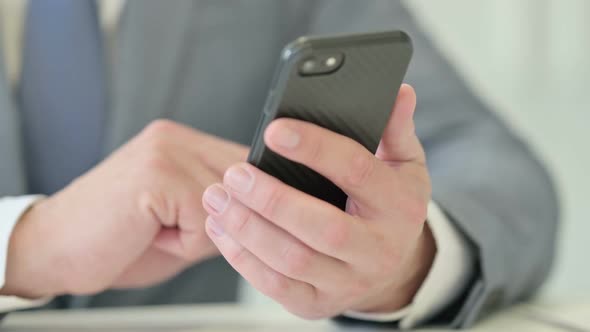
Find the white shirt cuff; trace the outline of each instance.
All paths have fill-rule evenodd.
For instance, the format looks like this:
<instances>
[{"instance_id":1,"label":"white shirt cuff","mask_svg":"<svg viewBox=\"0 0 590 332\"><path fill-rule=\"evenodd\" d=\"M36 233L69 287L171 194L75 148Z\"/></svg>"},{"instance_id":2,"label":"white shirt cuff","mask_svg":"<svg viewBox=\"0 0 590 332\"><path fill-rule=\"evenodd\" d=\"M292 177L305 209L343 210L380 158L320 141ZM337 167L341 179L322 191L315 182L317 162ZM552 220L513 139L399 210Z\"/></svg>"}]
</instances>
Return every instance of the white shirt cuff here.
<instances>
[{"instance_id":1,"label":"white shirt cuff","mask_svg":"<svg viewBox=\"0 0 590 332\"><path fill-rule=\"evenodd\" d=\"M29 209L32 204L43 197L39 195L32 195L28 196L8 197L0 197L0 289L4 285L9 244L10 238L13 230L16 224L24 213ZM28 308L42 305L48 302L49 299L30 300L12 296L0 296L0 312L5 312Z\"/></svg>"},{"instance_id":2,"label":"white shirt cuff","mask_svg":"<svg viewBox=\"0 0 590 332\"><path fill-rule=\"evenodd\" d=\"M390 313L378 313L346 312L345 316L356 319L378 322L392 322L399 321L400 329L410 329L440 313L444 308L455 300L464 290L473 271L473 264L474 258L465 239L435 203L431 201L428 207L428 223L436 243L437 251L431 268L424 282L417 292L411 304L400 310Z\"/></svg>"}]
</instances>

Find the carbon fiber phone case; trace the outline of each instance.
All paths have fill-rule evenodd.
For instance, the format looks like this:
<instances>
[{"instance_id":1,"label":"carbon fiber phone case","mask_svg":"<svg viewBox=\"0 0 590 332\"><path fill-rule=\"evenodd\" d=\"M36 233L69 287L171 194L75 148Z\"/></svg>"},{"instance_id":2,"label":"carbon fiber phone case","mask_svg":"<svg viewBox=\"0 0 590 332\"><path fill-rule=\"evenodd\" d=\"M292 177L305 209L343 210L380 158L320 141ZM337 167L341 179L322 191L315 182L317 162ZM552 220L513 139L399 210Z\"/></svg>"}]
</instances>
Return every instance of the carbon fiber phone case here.
<instances>
[{"instance_id":1,"label":"carbon fiber phone case","mask_svg":"<svg viewBox=\"0 0 590 332\"><path fill-rule=\"evenodd\" d=\"M262 170L291 186L344 209L347 197L345 193L324 177L305 166L288 160L276 154L265 146L263 140L264 129L274 118L287 117L308 121L356 140L374 154L377 148L411 58L412 48L409 36L402 31L393 31L358 35L314 38L300 38L286 47L283 51L281 62L273 80L273 89L269 94L262 118L253 142L248 161ZM338 53L344 55L343 63L338 70L329 74L316 76L301 76L299 69L303 61L315 55Z\"/></svg>"}]
</instances>

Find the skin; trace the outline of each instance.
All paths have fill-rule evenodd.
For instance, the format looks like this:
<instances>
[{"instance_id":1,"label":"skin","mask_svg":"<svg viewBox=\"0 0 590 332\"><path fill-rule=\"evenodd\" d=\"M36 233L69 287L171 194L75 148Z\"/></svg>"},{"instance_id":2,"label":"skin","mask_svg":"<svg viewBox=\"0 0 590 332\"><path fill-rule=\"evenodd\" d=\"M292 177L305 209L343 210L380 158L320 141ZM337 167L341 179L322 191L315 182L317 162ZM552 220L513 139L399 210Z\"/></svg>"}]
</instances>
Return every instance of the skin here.
<instances>
[{"instance_id":1,"label":"skin","mask_svg":"<svg viewBox=\"0 0 590 332\"><path fill-rule=\"evenodd\" d=\"M417 103L413 88L403 85L376 154L372 154L355 141L309 123L290 119L277 119L267 128L264 138L267 146L288 159L304 164L328 178L349 195L346 212L286 185L245 162L234 165L225 172L223 182L210 186L204 194L204 207L210 215L207 220L207 233L229 263L258 290L280 303L288 310L302 317L313 319L331 317L347 310L374 312L389 312L400 309L410 303L432 264L435 250L432 236L425 225L427 207L431 192L424 152L414 130L413 115Z\"/></svg>"},{"instance_id":2,"label":"skin","mask_svg":"<svg viewBox=\"0 0 590 332\"><path fill-rule=\"evenodd\" d=\"M9 245L5 286L0 293L33 298L63 294L93 294L109 288L144 287L163 281L175 275L190 265L219 254L204 232L204 222L207 215L200 203L204 189L209 185L220 180L225 170L232 164L247 157L248 148L191 129L166 120L158 120L147 127L138 135L89 172L74 181L62 191L37 203L23 216L14 229ZM214 155L207 151L218 151Z\"/></svg>"},{"instance_id":3,"label":"skin","mask_svg":"<svg viewBox=\"0 0 590 332\"><path fill-rule=\"evenodd\" d=\"M375 156L354 141L309 123L288 119L275 120L265 131L265 142L270 148L289 159L302 163L329 178L349 195L346 212L286 185L243 161L249 151L246 147L208 135L169 121L158 120L96 167L56 194L38 202L19 221L10 239L5 284L0 294L33 298L63 294L92 294L111 288L145 287L166 280L189 266L221 253L237 271L255 287L295 314L308 319L331 317L346 311L385 312L399 309L409 304L427 274L436 251L434 240L425 222L431 188L423 149L415 134L413 120L416 98L412 87L403 85Z\"/></svg>"}]
</instances>

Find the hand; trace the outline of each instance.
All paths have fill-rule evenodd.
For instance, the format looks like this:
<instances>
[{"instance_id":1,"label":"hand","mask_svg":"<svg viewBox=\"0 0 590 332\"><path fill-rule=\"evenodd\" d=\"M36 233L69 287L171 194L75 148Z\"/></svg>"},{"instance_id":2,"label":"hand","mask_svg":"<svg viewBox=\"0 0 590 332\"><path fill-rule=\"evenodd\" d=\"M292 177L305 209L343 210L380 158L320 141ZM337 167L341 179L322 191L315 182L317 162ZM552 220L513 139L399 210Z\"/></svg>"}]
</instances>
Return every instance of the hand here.
<instances>
[{"instance_id":1,"label":"hand","mask_svg":"<svg viewBox=\"0 0 590 332\"><path fill-rule=\"evenodd\" d=\"M425 223L427 207L431 192L424 152L414 130L413 115L416 99L413 88L403 85L375 157L355 141L309 123L288 119L275 120L265 131L265 142L271 149L289 159L304 164L330 179L348 194L346 212L286 185L251 165L240 163L228 169L221 184L212 185L205 192L203 205L210 215L206 222L207 233L231 265L258 290L282 304L288 311L309 319L330 317L348 310L375 312L395 311L410 303L428 272L435 253L434 241Z\"/></svg>"},{"instance_id":2,"label":"hand","mask_svg":"<svg viewBox=\"0 0 590 332\"><path fill-rule=\"evenodd\" d=\"M246 158L247 151L245 147L210 136L169 121L158 120L96 167L56 194L38 203L17 223L10 242L5 288L0 293L28 297L38 297L62 294L90 294L114 287L140 287L153 284L173 276L189 265L219 253L205 234L204 225L206 214L201 205L201 199L204 188L220 180L227 167Z\"/></svg>"}]
</instances>

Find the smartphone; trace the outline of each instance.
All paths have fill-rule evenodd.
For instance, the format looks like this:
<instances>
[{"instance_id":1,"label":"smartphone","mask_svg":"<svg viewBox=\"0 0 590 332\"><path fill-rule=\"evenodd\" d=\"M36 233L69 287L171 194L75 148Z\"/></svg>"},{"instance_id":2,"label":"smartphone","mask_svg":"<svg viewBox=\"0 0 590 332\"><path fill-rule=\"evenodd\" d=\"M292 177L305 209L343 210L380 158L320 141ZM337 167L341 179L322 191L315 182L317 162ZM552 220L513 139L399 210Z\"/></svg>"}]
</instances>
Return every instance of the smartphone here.
<instances>
[{"instance_id":1,"label":"smartphone","mask_svg":"<svg viewBox=\"0 0 590 332\"><path fill-rule=\"evenodd\" d=\"M304 165L289 160L275 153L265 146L263 135L267 125L275 119L286 117L310 122L355 140L371 152L375 153L394 104L412 55L411 38L401 30L375 33L328 37L302 37L287 45L283 50L248 158L248 162L285 183L293 187L344 209L346 204L347 195L329 180Z\"/></svg>"}]
</instances>

